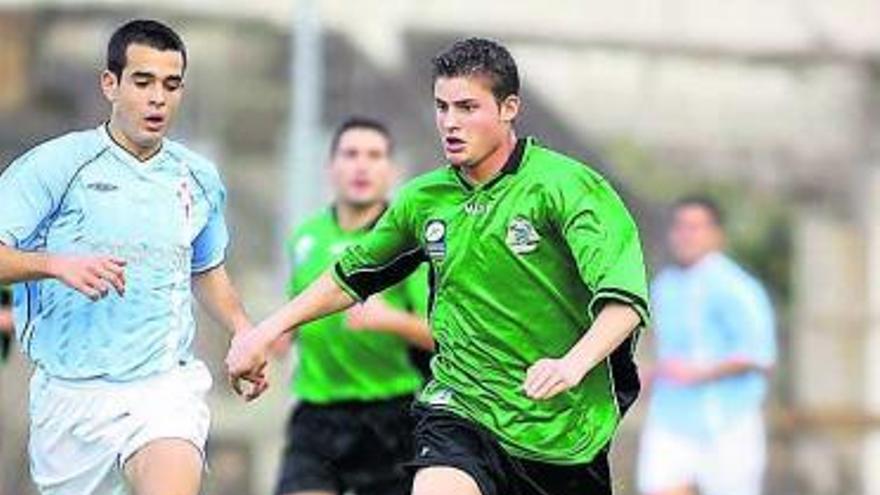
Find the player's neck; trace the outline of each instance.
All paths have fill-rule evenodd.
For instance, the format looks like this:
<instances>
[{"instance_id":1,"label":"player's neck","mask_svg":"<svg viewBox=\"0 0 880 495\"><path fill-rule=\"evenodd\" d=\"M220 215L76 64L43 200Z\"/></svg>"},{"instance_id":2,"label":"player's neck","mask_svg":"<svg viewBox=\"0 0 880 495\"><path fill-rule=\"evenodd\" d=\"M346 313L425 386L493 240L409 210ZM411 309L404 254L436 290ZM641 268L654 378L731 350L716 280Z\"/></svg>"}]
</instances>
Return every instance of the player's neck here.
<instances>
[{"instance_id":1,"label":"player's neck","mask_svg":"<svg viewBox=\"0 0 880 495\"><path fill-rule=\"evenodd\" d=\"M720 250L710 250L692 259L686 260L681 260L676 263L683 269L692 269L704 264L708 262L716 257L720 254Z\"/></svg>"},{"instance_id":2,"label":"player's neck","mask_svg":"<svg viewBox=\"0 0 880 495\"><path fill-rule=\"evenodd\" d=\"M112 119L106 126L108 132L112 140L119 146L138 160L144 162L156 155L161 147L161 140L154 145L149 147L144 147L140 146L126 136L114 123Z\"/></svg>"},{"instance_id":3,"label":"player's neck","mask_svg":"<svg viewBox=\"0 0 880 495\"><path fill-rule=\"evenodd\" d=\"M468 167L463 167L463 172L470 182L477 184L482 184L491 180L499 174L506 164L516 147L517 139L515 132L511 131L507 139L503 140L499 146L475 165Z\"/></svg>"},{"instance_id":4,"label":"player's neck","mask_svg":"<svg viewBox=\"0 0 880 495\"><path fill-rule=\"evenodd\" d=\"M383 201L364 206L348 204L343 202L337 202L335 206L337 221L340 228L345 231L352 231L361 229L375 222L385 209L387 204Z\"/></svg>"}]
</instances>

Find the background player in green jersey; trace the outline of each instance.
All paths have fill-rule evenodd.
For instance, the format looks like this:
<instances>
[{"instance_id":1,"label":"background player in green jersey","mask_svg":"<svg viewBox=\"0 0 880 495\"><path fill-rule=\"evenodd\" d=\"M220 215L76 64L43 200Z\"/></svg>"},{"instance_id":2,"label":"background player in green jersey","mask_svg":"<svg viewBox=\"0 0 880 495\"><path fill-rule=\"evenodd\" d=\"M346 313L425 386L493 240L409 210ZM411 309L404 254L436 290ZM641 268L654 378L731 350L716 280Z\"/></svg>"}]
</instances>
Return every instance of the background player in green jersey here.
<instances>
[{"instance_id":1,"label":"background player in green jersey","mask_svg":"<svg viewBox=\"0 0 880 495\"><path fill-rule=\"evenodd\" d=\"M352 490L359 495L389 495L409 493L409 478L401 465L412 455L412 430L408 413L415 393L422 387L422 376L410 359L409 342L426 350L434 347L425 318L427 302L427 270L423 268L393 287L342 314L332 315L302 326L298 333L298 359L291 390L301 401L291 414L287 429L287 442L276 494L340 495ZM292 270L287 289L288 297L294 297L327 270L346 247L364 238L385 209L388 191L394 181L396 171L391 161L392 138L385 125L372 119L352 118L340 124L332 139L329 169L335 195L334 204L305 221L292 232L286 246ZM290 339L282 339L281 346L286 349Z\"/></svg>"},{"instance_id":2,"label":"background player in green jersey","mask_svg":"<svg viewBox=\"0 0 880 495\"><path fill-rule=\"evenodd\" d=\"M343 309L399 280L402 272L420 261L429 261L432 272L431 327L438 348L432 363L433 378L420 397L417 414L414 495L611 494L607 449L623 413L635 398L640 386L632 359L633 331L647 321L647 285L637 227L618 196L606 181L586 165L544 147L532 138L517 139L513 124L520 110L519 79L515 61L504 47L487 39L467 39L454 44L433 60L436 123L449 164L408 182L370 234L347 250L332 270L253 330L234 339L226 362L232 379L246 378L264 365L269 344L280 334L325 314Z\"/></svg>"}]
</instances>

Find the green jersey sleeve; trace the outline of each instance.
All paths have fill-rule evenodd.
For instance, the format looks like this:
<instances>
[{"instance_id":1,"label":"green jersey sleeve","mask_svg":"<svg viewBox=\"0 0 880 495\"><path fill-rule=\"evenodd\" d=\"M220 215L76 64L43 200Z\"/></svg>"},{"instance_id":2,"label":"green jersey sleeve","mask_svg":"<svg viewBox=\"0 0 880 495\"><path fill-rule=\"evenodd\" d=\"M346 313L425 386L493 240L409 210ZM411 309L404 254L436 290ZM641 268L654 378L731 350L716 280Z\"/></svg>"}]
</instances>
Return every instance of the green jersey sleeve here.
<instances>
[{"instance_id":1,"label":"green jersey sleeve","mask_svg":"<svg viewBox=\"0 0 880 495\"><path fill-rule=\"evenodd\" d=\"M359 242L347 248L332 270L333 277L342 289L358 301L363 301L368 297L400 282L415 271L421 263L427 259L415 235L414 222L408 213L406 194L402 192L381 217L375 227Z\"/></svg>"},{"instance_id":2,"label":"green jersey sleeve","mask_svg":"<svg viewBox=\"0 0 880 495\"><path fill-rule=\"evenodd\" d=\"M407 305L407 309L414 314L423 318L426 318L428 314L429 294L429 283L428 268L427 264L422 264L403 282Z\"/></svg>"},{"instance_id":3,"label":"green jersey sleeve","mask_svg":"<svg viewBox=\"0 0 880 495\"><path fill-rule=\"evenodd\" d=\"M647 326L649 319L647 281L642 249L636 224L623 202L607 181L593 174L585 167L583 173L560 182L554 203L561 233L573 255L582 279L591 293L591 299L588 310L594 320L606 302L614 300L630 305L640 315L642 324Z\"/></svg>"}]
</instances>

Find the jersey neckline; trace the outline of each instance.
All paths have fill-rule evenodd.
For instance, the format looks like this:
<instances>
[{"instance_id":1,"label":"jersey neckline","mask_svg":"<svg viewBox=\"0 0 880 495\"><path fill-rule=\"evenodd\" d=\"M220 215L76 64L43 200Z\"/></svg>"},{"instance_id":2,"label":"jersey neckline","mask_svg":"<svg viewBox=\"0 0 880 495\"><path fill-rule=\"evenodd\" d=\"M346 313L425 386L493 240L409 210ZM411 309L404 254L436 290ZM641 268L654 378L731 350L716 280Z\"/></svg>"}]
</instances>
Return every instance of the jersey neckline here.
<instances>
[{"instance_id":1,"label":"jersey neckline","mask_svg":"<svg viewBox=\"0 0 880 495\"><path fill-rule=\"evenodd\" d=\"M347 234L367 232L373 229L383 214L387 211L389 204L387 200L382 200L383 208L376 217L362 227L351 230L347 230L343 229L339 222L337 207L336 202L331 203L328 209L333 224L338 231Z\"/></svg>"},{"instance_id":2,"label":"jersey neckline","mask_svg":"<svg viewBox=\"0 0 880 495\"><path fill-rule=\"evenodd\" d=\"M494 177L485 183L476 185L470 182L460 171L460 167L449 166L455 176L466 191L471 192L478 190L484 191L492 188L506 176L516 174L521 167L526 149L532 140L530 137L518 138L514 148L504 165Z\"/></svg>"},{"instance_id":3,"label":"jersey neckline","mask_svg":"<svg viewBox=\"0 0 880 495\"><path fill-rule=\"evenodd\" d=\"M114 138L109 129L109 121L100 125L98 131L104 140L115 154L126 162L141 167L147 167L154 163L160 162L166 148L165 138L162 138L160 146L149 158L142 160L137 157Z\"/></svg>"}]
</instances>

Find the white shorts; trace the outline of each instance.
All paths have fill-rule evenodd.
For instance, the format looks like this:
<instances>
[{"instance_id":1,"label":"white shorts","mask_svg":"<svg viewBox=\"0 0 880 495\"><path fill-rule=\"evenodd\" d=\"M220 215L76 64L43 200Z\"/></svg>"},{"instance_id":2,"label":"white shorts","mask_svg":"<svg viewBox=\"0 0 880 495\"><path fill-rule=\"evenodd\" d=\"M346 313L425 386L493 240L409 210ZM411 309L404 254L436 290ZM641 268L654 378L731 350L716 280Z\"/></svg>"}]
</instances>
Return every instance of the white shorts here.
<instances>
[{"instance_id":1,"label":"white shorts","mask_svg":"<svg viewBox=\"0 0 880 495\"><path fill-rule=\"evenodd\" d=\"M122 469L126 460L151 441L164 438L179 438L190 442L203 453L210 422L210 414L204 398L213 383L206 365L199 361L193 361L161 374L132 382L118 383L95 381L82 382L53 378L38 369L30 381L30 437L29 448L33 480L43 495L104 495L128 493Z\"/></svg>"},{"instance_id":2,"label":"white shorts","mask_svg":"<svg viewBox=\"0 0 880 495\"><path fill-rule=\"evenodd\" d=\"M641 494L651 494L683 486L695 487L704 495L760 495L762 488L766 456L765 426L760 412L748 416L715 437L702 440L669 431L655 425L649 425L644 429L641 439L638 472L638 484Z\"/></svg>"}]
</instances>

